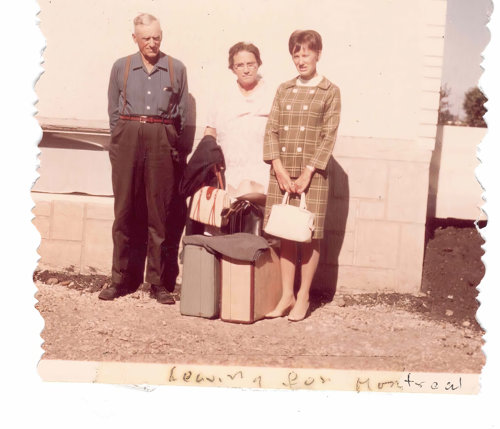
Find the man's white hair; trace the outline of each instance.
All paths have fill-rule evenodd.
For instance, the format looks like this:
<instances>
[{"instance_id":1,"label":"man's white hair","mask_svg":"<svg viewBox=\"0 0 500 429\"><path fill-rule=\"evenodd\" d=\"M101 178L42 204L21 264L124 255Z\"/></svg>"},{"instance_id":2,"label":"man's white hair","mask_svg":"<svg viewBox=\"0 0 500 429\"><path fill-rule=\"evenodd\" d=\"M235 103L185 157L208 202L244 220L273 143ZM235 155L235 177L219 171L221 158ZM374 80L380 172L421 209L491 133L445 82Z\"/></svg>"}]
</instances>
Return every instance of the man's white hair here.
<instances>
[{"instance_id":1,"label":"man's white hair","mask_svg":"<svg viewBox=\"0 0 500 429\"><path fill-rule=\"evenodd\" d=\"M141 13L136 17L135 17L133 21L134 25L134 30L137 25L148 25L155 21L159 22L159 20L154 16L150 14L146 13Z\"/></svg>"}]
</instances>

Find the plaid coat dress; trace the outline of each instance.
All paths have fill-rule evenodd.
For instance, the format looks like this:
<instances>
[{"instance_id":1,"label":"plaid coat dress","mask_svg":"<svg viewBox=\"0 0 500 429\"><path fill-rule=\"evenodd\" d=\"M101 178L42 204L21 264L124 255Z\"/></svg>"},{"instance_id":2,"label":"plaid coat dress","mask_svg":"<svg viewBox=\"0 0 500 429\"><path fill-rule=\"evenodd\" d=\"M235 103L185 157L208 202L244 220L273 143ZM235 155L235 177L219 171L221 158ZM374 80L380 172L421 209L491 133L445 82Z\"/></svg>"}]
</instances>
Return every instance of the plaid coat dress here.
<instances>
[{"instance_id":1,"label":"plaid coat dress","mask_svg":"<svg viewBox=\"0 0 500 429\"><path fill-rule=\"evenodd\" d=\"M328 195L328 179L326 175L326 169L335 143L340 117L340 111L341 105L339 88L324 77L317 86L298 86L296 77L280 85L275 96L273 104L266 127L264 143L264 161L270 163L275 159L280 158L283 165L287 170L292 178L298 178L306 166L310 165L316 168L306 194L307 209L316 214L316 221L313 239L323 238L325 217ZM283 194L280 189L272 168L266 203L265 222L266 224L273 204L281 203ZM296 196L290 200L291 204L298 205L300 199Z\"/></svg>"}]
</instances>

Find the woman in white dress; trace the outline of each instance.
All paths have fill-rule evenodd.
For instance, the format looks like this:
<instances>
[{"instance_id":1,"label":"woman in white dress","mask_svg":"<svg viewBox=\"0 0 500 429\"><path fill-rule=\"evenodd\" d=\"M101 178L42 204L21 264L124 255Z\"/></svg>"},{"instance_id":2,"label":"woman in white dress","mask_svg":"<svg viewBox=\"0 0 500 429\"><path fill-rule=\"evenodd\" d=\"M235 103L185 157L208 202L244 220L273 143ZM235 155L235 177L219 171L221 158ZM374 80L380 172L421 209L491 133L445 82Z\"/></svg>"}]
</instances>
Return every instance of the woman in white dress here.
<instances>
[{"instance_id":1,"label":"woman in white dress","mask_svg":"<svg viewBox=\"0 0 500 429\"><path fill-rule=\"evenodd\" d=\"M269 179L270 166L263 161L263 142L265 129L274 94L266 86L258 71L262 63L259 50L256 46L250 43L240 42L229 48L228 67L236 76L236 81L218 90L209 111L205 135L210 135L216 138L217 142L222 148L226 165L225 176L227 190L232 197L240 193L243 188L253 192L266 193Z\"/></svg>"}]
</instances>

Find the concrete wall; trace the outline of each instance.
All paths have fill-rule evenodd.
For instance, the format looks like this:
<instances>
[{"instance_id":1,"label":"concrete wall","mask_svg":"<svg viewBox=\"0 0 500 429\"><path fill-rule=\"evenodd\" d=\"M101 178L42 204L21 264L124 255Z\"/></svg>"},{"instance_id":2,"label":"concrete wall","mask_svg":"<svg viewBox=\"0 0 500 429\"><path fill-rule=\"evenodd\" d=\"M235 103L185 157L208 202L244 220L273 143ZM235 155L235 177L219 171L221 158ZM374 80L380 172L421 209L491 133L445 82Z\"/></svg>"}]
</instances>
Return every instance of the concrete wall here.
<instances>
[{"instance_id":1,"label":"concrete wall","mask_svg":"<svg viewBox=\"0 0 500 429\"><path fill-rule=\"evenodd\" d=\"M113 198L75 195L67 195L39 193L31 193L36 206L33 211L35 215L34 223L41 235L41 244L38 251L41 256L40 268L58 270L68 270L87 274L98 273L110 275L112 252L111 230L113 219Z\"/></svg>"},{"instance_id":2,"label":"concrete wall","mask_svg":"<svg viewBox=\"0 0 500 429\"><path fill-rule=\"evenodd\" d=\"M332 189L327 219L327 231L315 286L327 290L332 288L335 279L338 290L346 292L385 290L413 291L419 287L420 265L413 263L422 259L424 248L423 236L425 229L425 211L432 218L484 219L480 212L482 190L474 175L474 170L478 164L475 154L479 143L486 133L486 128L439 126L438 138L429 169L430 150L418 151L412 142L388 141L372 141L368 144L365 139L340 137L335 150L335 157L331 167ZM79 271L109 273L112 248L110 232L113 218L112 199L84 196L57 195L36 192L32 195L36 203L35 222L42 236L41 265L48 268L65 269L72 266ZM81 151L45 148L42 152L42 164L60 165L65 167L68 174L78 165L83 172L85 164L88 168L108 161L106 152L87 151L92 163L82 163ZM111 190L110 171L109 166L94 169L91 175L71 176L71 181L47 173L48 179L37 184L39 188L47 190L54 186L73 186L71 191L81 191L88 188L87 176L102 189ZM428 196L425 185L429 176L429 206L420 203Z\"/></svg>"},{"instance_id":3,"label":"concrete wall","mask_svg":"<svg viewBox=\"0 0 500 429\"><path fill-rule=\"evenodd\" d=\"M487 219L480 209L483 203L481 196L483 191L475 176L475 169L479 164L476 153L479 144L486 134L487 128L482 128L447 126L443 126L438 128L438 136L436 140L436 147L431 162L428 213L428 217L439 218L453 218L475 220L482 220Z\"/></svg>"},{"instance_id":4,"label":"concrete wall","mask_svg":"<svg viewBox=\"0 0 500 429\"><path fill-rule=\"evenodd\" d=\"M388 140L368 141L362 138L340 137L329 170L331 189L326 221L326 236L322 243L321 261L314 287L328 294L337 290L350 293L359 292L394 291L413 293L419 291L424 247L425 216L431 151L421 149L410 141ZM79 272L109 274L112 253L111 228L113 219L112 198L32 192L35 203L35 224L41 233L42 241L39 251L41 256L40 267L59 270L71 268ZM101 171L101 178L109 184L109 175Z\"/></svg>"},{"instance_id":5,"label":"concrete wall","mask_svg":"<svg viewBox=\"0 0 500 429\"><path fill-rule=\"evenodd\" d=\"M431 151L420 148L411 142L384 140L368 142L364 139L346 138L340 140L335 152L331 178L332 190L327 212L326 237L322 244L321 263L318 272L316 286L327 292L359 292L392 291L413 293L420 289L424 244L427 192Z\"/></svg>"},{"instance_id":6,"label":"concrete wall","mask_svg":"<svg viewBox=\"0 0 500 429\"><path fill-rule=\"evenodd\" d=\"M318 70L339 86L342 93L342 112L339 136L330 170L332 192L327 215L327 238L323 242L322 259L315 286L325 291L392 291L417 292L420 287L429 178L429 163L435 142L446 8L446 0L313 0L306 9L303 2L284 0L246 2L239 0L183 1L123 0L118 8L115 0L40 0L42 30L47 40L45 71L37 85L39 120L42 124L107 129L106 96L109 73L113 60L137 50L131 39L132 19L139 11L150 12L161 20L164 32L163 50L182 60L187 66L192 105L190 122L194 129L194 144L203 132L212 89L235 77L227 68L227 49L238 40L252 41L260 48L264 64L259 71L273 87L297 74L287 50L288 37L296 28L314 28L322 34L324 47ZM64 267L71 250L80 242L80 253L75 251L71 264L83 271L91 269L109 271L110 229L109 202L106 219L93 217L96 208L84 199L64 204L59 200L41 202L44 209L37 208L37 223L45 233L40 250L42 264ZM70 242L67 253L50 249L64 241ZM74 232L55 224L71 218ZM91 256L88 249L94 249L98 257ZM64 265L57 257L64 257Z\"/></svg>"}]
</instances>

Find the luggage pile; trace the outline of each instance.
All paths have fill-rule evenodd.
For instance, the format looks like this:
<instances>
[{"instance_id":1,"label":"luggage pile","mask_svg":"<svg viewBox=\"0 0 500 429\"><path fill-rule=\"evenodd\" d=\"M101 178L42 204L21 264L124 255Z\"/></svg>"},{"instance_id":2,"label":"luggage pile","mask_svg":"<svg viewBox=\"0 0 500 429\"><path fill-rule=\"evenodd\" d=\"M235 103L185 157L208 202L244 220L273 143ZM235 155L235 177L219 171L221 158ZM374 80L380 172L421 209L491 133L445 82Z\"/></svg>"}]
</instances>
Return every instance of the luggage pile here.
<instances>
[{"instance_id":1,"label":"luggage pile","mask_svg":"<svg viewBox=\"0 0 500 429\"><path fill-rule=\"evenodd\" d=\"M228 235L214 236L193 235L184 237L183 266L180 306L181 314L209 318L221 318L224 322L251 323L264 318L265 314L273 310L281 297L281 273L277 250L262 237L247 233L236 233Z\"/></svg>"},{"instance_id":2,"label":"luggage pile","mask_svg":"<svg viewBox=\"0 0 500 429\"><path fill-rule=\"evenodd\" d=\"M181 194L191 196L188 222L184 238L182 255L183 267L180 302L180 310L182 315L210 318L219 318L223 321L241 323L251 323L264 318L266 314L274 309L281 296L281 274L278 250L278 241L268 241L262 235L262 228L265 199L265 195L257 192L251 192L235 199L228 196L223 175L225 165L220 148L211 136L205 136L194 153L180 187Z\"/></svg>"}]
</instances>

